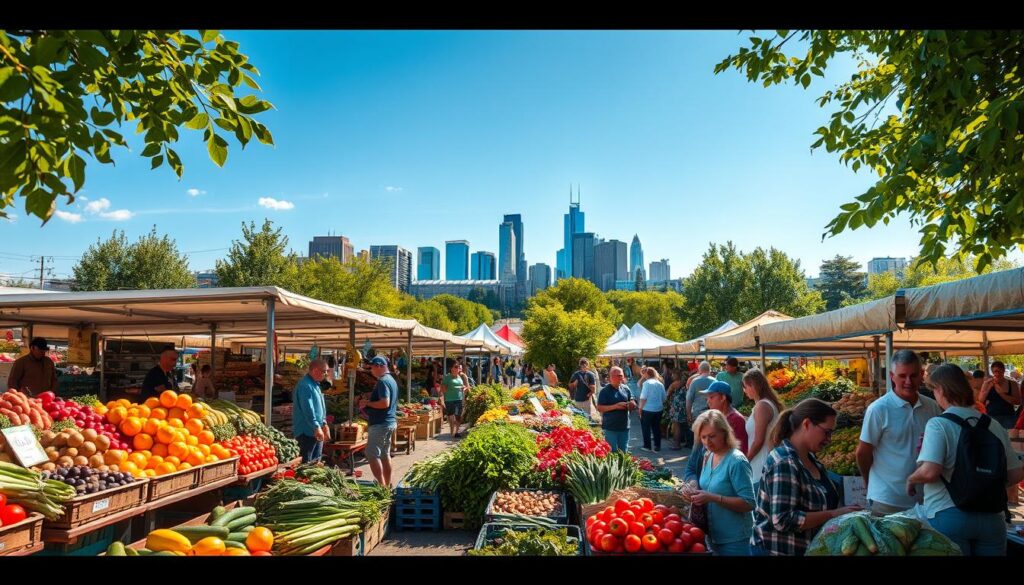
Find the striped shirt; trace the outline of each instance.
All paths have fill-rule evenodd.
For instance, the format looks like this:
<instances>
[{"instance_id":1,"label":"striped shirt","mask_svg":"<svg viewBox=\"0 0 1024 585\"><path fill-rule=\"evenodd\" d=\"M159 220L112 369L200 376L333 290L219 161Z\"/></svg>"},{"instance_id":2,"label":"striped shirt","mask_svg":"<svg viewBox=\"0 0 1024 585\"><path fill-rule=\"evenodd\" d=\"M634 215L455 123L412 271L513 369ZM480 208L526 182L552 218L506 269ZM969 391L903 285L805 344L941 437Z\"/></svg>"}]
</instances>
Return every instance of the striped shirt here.
<instances>
[{"instance_id":1,"label":"striped shirt","mask_svg":"<svg viewBox=\"0 0 1024 585\"><path fill-rule=\"evenodd\" d=\"M754 516L753 545L762 547L770 556L802 556L819 528L801 530L807 513L827 510L829 497L828 488L832 490L833 500L839 500L834 485L829 481L826 469L811 453L809 457L821 476L827 481L820 482L813 477L800 460L799 455L788 440L784 441L768 455L758 490L757 505Z\"/></svg>"}]
</instances>

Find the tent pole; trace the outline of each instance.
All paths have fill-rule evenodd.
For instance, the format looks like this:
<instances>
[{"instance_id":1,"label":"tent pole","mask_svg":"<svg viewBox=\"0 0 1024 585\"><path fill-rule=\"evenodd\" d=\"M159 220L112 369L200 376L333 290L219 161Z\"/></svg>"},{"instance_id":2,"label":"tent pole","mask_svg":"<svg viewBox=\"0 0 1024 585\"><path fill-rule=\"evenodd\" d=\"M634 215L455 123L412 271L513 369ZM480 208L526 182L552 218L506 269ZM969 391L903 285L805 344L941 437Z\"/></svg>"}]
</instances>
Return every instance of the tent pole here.
<instances>
[{"instance_id":1,"label":"tent pole","mask_svg":"<svg viewBox=\"0 0 1024 585\"><path fill-rule=\"evenodd\" d=\"M879 336L873 336L874 344L874 348L875 380L875 387L876 395L882 394L882 373L881 369L882 367L881 361L882 359L880 351L880 341Z\"/></svg>"},{"instance_id":2,"label":"tent pole","mask_svg":"<svg viewBox=\"0 0 1024 585\"><path fill-rule=\"evenodd\" d=\"M354 391L356 376L356 372L360 365L359 360L353 360L356 362L351 365L348 382L348 391L349 402L348 411L348 422L354 421ZM355 328L355 322L350 320L349 329L349 342L354 354L356 341Z\"/></svg>"},{"instance_id":3,"label":"tent pole","mask_svg":"<svg viewBox=\"0 0 1024 585\"><path fill-rule=\"evenodd\" d=\"M106 368L104 352L105 338L101 335L99 335L97 340L98 344L98 351L100 370L100 382L99 395L101 402L106 403L108 400L105 382L105 372Z\"/></svg>"},{"instance_id":4,"label":"tent pole","mask_svg":"<svg viewBox=\"0 0 1024 585\"><path fill-rule=\"evenodd\" d=\"M989 376L989 353L988 355L989 344L987 336L987 331L982 331L983 342L982 345L982 370L985 374L985 376Z\"/></svg>"},{"instance_id":5,"label":"tent pole","mask_svg":"<svg viewBox=\"0 0 1024 585\"><path fill-rule=\"evenodd\" d=\"M450 368L448 366L448 343L446 339L443 343L443 352L442 367L443 373L447 373Z\"/></svg>"},{"instance_id":6,"label":"tent pole","mask_svg":"<svg viewBox=\"0 0 1024 585\"><path fill-rule=\"evenodd\" d=\"M478 353L476 363L477 374L476 378L478 384L482 384L483 382L481 371L481 366L480 353Z\"/></svg>"},{"instance_id":7,"label":"tent pole","mask_svg":"<svg viewBox=\"0 0 1024 585\"><path fill-rule=\"evenodd\" d=\"M766 349L763 344L759 344L761 368L762 373L767 372L766 363Z\"/></svg>"},{"instance_id":8,"label":"tent pole","mask_svg":"<svg viewBox=\"0 0 1024 585\"><path fill-rule=\"evenodd\" d=\"M893 353L893 332L886 332L886 358L885 363L887 368L891 368L891 365ZM886 390L887 392L892 390L891 371L889 376L887 376L886 385Z\"/></svg>"},{"instance_id":9,"label":"tent pole","mask_svg":"<svg viewBox=\"0 0 1024 585\"><path fill-rule=\"evenodd\" d=\"M211 369L210 376L211 382L216 373L215 359L216 339L216 323L212 323L210 326L210 345L211 363L210 361ZM214 393L215 392L214 398L218 398L219 392L215 387Z\"/></svg>"},{"instance_id":10,"label":"tent pole","mask_svg":"<svg viewBox=\"0 0 1024 585\"><path fill-rule=\"evenodd\" d=\"M272 297L267 299L266 304L266 338L267 358L265 361L265 387L264 406L265 424L269 427L272 421L272 405L273 393L274 371L275 367L273 350L274 346L275 320L275 299ZM211 364L213 360L213 354L211 349Z\"/></svg>"},{"instance_id":11,"label":"tent pole","mask_svg":"<svg viewBox=\"0 0 1024 585\"><path fill-rule=\"evenodd\" d=\"M407 401L412 403L412 365L413 343L413 333L411 329L408 333L407 360Z\"/></svg>"}]
</instances>

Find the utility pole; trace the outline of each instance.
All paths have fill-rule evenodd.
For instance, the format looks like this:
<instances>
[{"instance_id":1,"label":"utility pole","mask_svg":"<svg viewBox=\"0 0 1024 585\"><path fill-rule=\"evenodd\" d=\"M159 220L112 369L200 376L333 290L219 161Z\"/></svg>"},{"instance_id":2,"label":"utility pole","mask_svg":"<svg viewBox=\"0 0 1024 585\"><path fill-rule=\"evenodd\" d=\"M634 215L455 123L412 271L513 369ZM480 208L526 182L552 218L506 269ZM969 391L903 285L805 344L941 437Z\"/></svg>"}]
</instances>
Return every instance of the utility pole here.
<instances>
[{"instance_id":1,"label":"utility pole","mask_svg":"<svg viewBox=\"0 0 1024 585\"><path fill-rule=\"evenodd\" d=\"M44 287L45 263L47 260L47 256L39 256L38 259L40 263L39 272L39 287L42 291ZM53 256L48 258L51 263L54 261ZM31 260L35 260L34 256Z\"/></svg>"}]
</instances>

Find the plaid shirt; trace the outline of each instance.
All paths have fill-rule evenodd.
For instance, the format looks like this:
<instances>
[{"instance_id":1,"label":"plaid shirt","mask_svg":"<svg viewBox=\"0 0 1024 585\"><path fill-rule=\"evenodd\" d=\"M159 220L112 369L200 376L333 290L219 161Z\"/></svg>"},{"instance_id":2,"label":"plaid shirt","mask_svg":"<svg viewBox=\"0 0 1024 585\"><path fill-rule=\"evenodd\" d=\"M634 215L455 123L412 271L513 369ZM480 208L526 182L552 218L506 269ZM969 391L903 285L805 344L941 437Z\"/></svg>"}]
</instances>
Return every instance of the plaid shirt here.
<instances>
[{"instance_id":1,"label":"plaid shirt","mask_svg":"<svg viewBox=\"0 0 1024 585\"><path fill-rule=\"evenodd\" d=\"M801 530L807 512L828 510L826 489L814 478L801 462L798 454L789 441L785 440L768 455L758 490L758 501L754 517L753 544L762 547L770 555L802 556L818 529ZM827 470L812 454L808 455L822 477L828 480Z\"/></svg>"}]
</instances>

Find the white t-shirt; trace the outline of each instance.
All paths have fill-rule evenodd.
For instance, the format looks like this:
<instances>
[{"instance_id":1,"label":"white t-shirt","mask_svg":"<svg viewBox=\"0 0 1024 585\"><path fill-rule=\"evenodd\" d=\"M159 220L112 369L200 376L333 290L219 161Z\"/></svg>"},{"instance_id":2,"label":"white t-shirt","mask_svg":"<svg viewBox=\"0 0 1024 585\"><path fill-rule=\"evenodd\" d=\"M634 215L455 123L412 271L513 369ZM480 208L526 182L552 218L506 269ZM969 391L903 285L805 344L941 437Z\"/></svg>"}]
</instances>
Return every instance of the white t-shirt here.
<instances>
[{"instance_id":1,"label":"white t-shirt","mask_svg":"<svg viewBox=\"0 0 1024 585\"><path fill-rule=\"evenodd\" d=\"M913 406L890 390L881 398L869 405L865 414L860 440L873 446L873 463L869 473L867 499L898 508L910 509L919 499L906 495L906 479L914 472L926 424L934 417L940 415L942 411L934 400L921 395Z\"/></svg>"},{"instance_id":2,"label":"white t-shirt","mask_svg":"<svg viewBox=\"0 0 1024 585\"><path fill-rule=\"evenodd\" d=\"M937 416L927 423L921 450L916 462L930 462L943 466L942 475L947 481L951 480L955 465L958 443L962 429L960 425L954 422ZM943 481L939 480L924 485L924 501L923 506L928 518L932 518L939 512L955 506ZM1022 467L1023 463L1012 447L1006 430L995 419L991 419L988 429L1003 443L1008 471ZM945 411L968 421L968 424L975 424L968 419L981 417L979 411L970 407L952 406Z\"/></svg>"}]
</instances>

